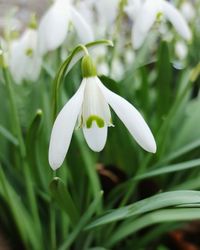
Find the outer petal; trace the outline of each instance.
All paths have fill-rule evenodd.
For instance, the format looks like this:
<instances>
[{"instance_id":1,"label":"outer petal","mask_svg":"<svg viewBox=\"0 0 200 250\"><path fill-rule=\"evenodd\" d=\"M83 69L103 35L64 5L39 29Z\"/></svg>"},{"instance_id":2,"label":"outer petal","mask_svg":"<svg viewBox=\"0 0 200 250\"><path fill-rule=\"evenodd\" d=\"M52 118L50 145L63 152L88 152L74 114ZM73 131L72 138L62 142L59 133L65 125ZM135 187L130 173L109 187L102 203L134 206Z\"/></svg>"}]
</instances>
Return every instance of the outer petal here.
<instances>
[{"instance_id":1,"label":"outer petal","mask_svg":"<svg viewBox=\"0 0 200 250\"><path fill-rule=\"evenodd\" d=\"M71 140L73 131L80 111L83 100L84 90L85 86L85 82L84 80L76 93L65 105L58 115L55 121L52 131L50 140L49 153L49 162L51 167L55 170L61 166L67 153Z\"/></svg>"},{"instance_id":2,"label":"outer petal","mask_svg":"<svg viewBox=\"0 0 200 250\"><path fill-rule=\"evenodd\" d=\"M139 10L139 14L138 12L135 22L135 24L133 25L132 34L132 42L133 46L135 49L139 49L144 41L149 31L153 24L156 19L157 13L159 12L160 8L160 1L158 0L147 0L142 6Z\"/></svg>"},{"instance_id":3,"label":"outer petal","mask_svg":"<svg viewBox=\"0 0 200 250\"><path fill-rule=\"evenodd\" d=\"M55 2L46 13L41 20L40 24L39 25L39 53L44 54L49 51L56 49L63 43L66 37L68 31L69 15L69 5L68 1L61 0Z\"/></svg>"},{"instance_id":4,"label":"outer petal","mask_svg":"<svg viewBox=\"0 0 200 250\"><path fill-rule=\"evenodd\" d=\"M191 32L188 25L187 24L185 20L181 14L173 5L168 2L163 0L162 3L162 5L163 11L165 15L173 25L176 30L184 39L189 40L191 39Z\"/></svg>"},{"instance_id":5,"label":"outer petal","mask_svg":"<svg viewBox=\"0 0 200 250\"><path fill-rule=\"evenodd\" d=\"M74 7L70 6L70 8L71 20L75 28L82 43L86 43L90 42L94 40L94 36L91 27L89 25L76 9Z\"/></svg>"},{"instance_id":6,"label":"outer petal","mask_svg":"<svg viewBox=\"0 0 200 250\"><path fill-rule=\"evenodd\" d=\"M147 151L150 152L155 153L156 151L156 144L153 136L151 131L141 115L130 103L123 98L114 93L108 89L99 81L99 86L101 89L104 96L108 103L113 109L135 139L139 145Z\"/></svg>"},{"instance_id":7,"label":"outer petal","mask_svg":"<svg viewBox=\"0 0 200 250\"><path fill-rule=\"evenodd\" d=\"M12 76L16 83L20 83L23 80L24 74L23 75L24 69L23 71L25 64L26 66L26 59L22 53L23 49L20 38L17 40L12 42L10 49L9 65ZM19 62L20 60L20 64Z\"/></svg>"},{"instance_id":8,"label":"outer petal","mask_svg":"<svg viewBox=\"0 0 200 250\"><path fill-rule=\"evenodd\" d=\"M99 128L95 123L92 127L88 129L89 128L83 128L83 130L84 136L88 145L92 150L96 152L100 152L104 147L106 143L107 137L107 133L108 127L106 126L102 127L104 128Z\"/></svg>"}]
</instances>

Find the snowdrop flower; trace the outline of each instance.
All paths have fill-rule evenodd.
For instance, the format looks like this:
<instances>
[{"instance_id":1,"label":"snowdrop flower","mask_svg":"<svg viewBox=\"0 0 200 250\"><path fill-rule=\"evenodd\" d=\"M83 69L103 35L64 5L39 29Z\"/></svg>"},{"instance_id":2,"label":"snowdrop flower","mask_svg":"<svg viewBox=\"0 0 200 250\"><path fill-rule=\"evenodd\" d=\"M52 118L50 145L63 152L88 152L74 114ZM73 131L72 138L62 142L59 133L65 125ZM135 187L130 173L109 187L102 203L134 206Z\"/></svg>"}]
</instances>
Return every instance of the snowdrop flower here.
<instances>
[{"instance_id":1,"label":"snowdrop flower","mask_svg":"<svg viewBox=\"0 0 200 250\"><path fill-rule=\"evenodd\" d=\"M12 76L16 83L21 83L23 79L24 80L27 80L36 81L39 76L41 68L42 62L42 60L38 53L37 49L38 43L38 34L36 29L31 27L24 31L24 32L20 38L12 42L10 48L9 65Z\"/></svg>"},{"instance_id":2,"label":"snowdrop flower","mask_svg":"<svg viewBox=\"0 0 200 250\"><path fill-rule=\"evenodd\" d=\"M79 88L72 98L67 102L58 115L53 126L50 140L49 153L49 162L51 167L55 170L61 166L67 153L75 126L78 119L78 127L82 128L84 136L88 145L93 151L98 152L104 148L107 138L108 127L113 126L112 123L110 107L113 109L139 145L147 151L154 153L156 152L156 144L153 136L149 128L141 115L134 106L133 106L123 98L106 88L101 82L96 73L96 69L92 61L90 56L85 56L82 61L82 65L83 79Z\"/></svg>"},{"instance_id":3,"label":"snowdrop flower","mask_svg":"<svg viewBox=\"0 0 200 250\"><path fill-rule=\"evenodd\" d=\"M54 4L48 10L41 20L39 27L39 50L41 54L45 54L47 52L58 48L64 41L67 35L68 31L69 21L71 21L78 34L82 43L90 42L95 39L93 37L93 33L89 25L76 9L72 5L69 0L56 0Z\"/></svg>"},{"instance_id":4,"label":"snowdrop flower","mask_svg":"<svg viewBox=\"0 0 200 250\"><path fill-rule=\"evenodd\" d=\"M167 18L172 24L178 33L186 40L190 40L191 38L191 32L185 20L179 11L170 3L165 0L146 0L140 9L140 10L133 26L132 35L132 43L134 48L136 49L140 48L144 41L149 31L153 25L157 18L159 18L163 16Z\"/></svg>"}]
</instances>

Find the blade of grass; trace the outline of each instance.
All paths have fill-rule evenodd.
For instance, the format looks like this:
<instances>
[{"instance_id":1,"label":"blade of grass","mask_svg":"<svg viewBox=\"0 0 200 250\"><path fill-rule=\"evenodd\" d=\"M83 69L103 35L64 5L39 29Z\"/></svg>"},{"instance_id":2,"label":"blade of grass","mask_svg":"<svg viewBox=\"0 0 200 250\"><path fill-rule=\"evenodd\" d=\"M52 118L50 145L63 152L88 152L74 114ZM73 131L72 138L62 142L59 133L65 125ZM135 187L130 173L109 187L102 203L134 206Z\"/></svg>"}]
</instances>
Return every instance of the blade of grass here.
<instances>
[{"instance_id":1,"label":"blade of grass","mask_svg":"<svg viewBox=\"0 0 200 250\"><path fill-rule=\"evenodd\" d=\"M95 220L85 228L86 230L94 228L98 226L101 226L109 223L114 222L134 216L138 215L158 209L166 207L175 206L183 204L187 204L191 203L195 204L200 202L200 192L198 191L182 190L178 191L175 191L167 192L159 194L153 196L124 207L116 209L113 210Z\"/></svg>"},{"instance_id":2,"label":"blade of grass","mask_svg":"<svg viewBox=\"0 0 200 250\"><path fill-rule=\"evenodd\" d=\"M194 160L193 160L176 164L165 166L155 170L150 171L142 175L139 175L135 177L135 180L142 180L148 178L157 176L162 175L179 171L181 171L189 169L200 166L200 159L196 159Z\"/></svg>"},{"instance_id":3,"label":"blade of grass","mask_svg":"<svg viewBox=\"0 0 200 250\"><path fill-rule=\"evenodd\" d=\"M112 247L118 242L132 234L148 226L159 223L174 222L185 221L189 220L200 219L200 208L177 208L173 209L165 209L150 213L147 214L138 219L127 222L125 226L119 226L119 229L115 231L111 238L106 242L105 246L108 247Z\"/></svg>"}]
</instances>

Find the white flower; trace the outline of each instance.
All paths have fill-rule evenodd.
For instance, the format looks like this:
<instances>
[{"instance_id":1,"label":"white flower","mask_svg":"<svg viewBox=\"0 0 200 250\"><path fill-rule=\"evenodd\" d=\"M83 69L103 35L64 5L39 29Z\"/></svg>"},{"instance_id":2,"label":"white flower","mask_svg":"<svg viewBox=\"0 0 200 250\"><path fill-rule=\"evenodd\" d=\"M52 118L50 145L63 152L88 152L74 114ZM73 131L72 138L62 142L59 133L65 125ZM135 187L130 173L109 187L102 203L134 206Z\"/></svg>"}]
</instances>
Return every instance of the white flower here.
<instances>
[{"instance_id":1,"label":"white flower","mask_svg":"<svg viewBox=\"0 0 200 250\"><path fill-rule=\"evenodd\" d=\"M42 60L38 53L37 49L38 41L38 35L37 30L30 28L28 28L22 35L19 39L16 40L11 43L9 60L8 61L9 66L12 76L16 83L19 83L23 81L21 80L27 80L36 81L39 76L41 68L42 62Z\"/></svg>"},{"instance_id":2,"label":"white flower","mask_svg":"<svg viewBox=\"0 0 200 250\"><path fill-rule=\"evenodd\" d=\"M133 26L132 35L132 39L133 47L136 49L140 48L140 47L143 43L149 31L158 17L162 16L162 15L168 19L172 24L176 30L184 39L189 40L191 39L191 32L185 20L179 11L170 3L164 0L146 0L140 9L134 24Z\"/></svg>"},{"instance_id":3,"label":"white flower","mask_svg":"<svg viewBox=\"0 0 200 250\"><path fill-rule=\"evenodd\" d=\"M72 98L67 102L58 115L53 126L50 140L49 153L49 162L51 167L55 170L61 166L67 153L71 140L74 129L78 119L78 127L82 128L84 136L88 145L93 151L98 152L104 148L107 138L108 127L112 125L110 107L113 109L131 134L135 139L139 145L147 151L154 153L156 152L156 144L153 136L149 128L141 115L134 106L133 106L123 98L106 88L96 75L85 74L81 84L78 90Z\"/></svg>"},{"instance_id":4,"label":"white flower","mask_svg":"<svg viewBox=\"0 0 200 250\"><path fill-rule=\"evenodd\" d=\"M41 54L45 54L47 52L58 48L64 41L67 35L68 31L69 21L71 21L78 34L82 43L90 42L95 39L93 37L93 33L89 25L76 9L72 5L69 0L56 0L54 4L50 7L41 20L39 27L39 50Z\"/></svg>"}]
</instances>

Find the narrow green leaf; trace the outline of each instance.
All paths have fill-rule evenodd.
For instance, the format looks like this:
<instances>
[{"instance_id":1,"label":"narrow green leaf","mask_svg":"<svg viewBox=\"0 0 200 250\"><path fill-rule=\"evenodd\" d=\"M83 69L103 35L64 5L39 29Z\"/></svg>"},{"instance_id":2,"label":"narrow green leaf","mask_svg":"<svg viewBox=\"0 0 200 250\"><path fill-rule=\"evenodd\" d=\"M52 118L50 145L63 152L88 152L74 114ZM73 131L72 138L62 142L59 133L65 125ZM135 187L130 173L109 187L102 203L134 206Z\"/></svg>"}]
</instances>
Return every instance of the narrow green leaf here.
<instances>
[{"instance_id":1,"label":"narrow green leaf","mask_svg":"<svg viewBox=\"0 0 200 250\"><path fill-rule=\"evenodd\" d=\"M175 191L162 193L143 200L139 201L127 206L113 210L95 220L85 228L87 229L91 229L95 227L107 224L113 222L131 217L155 210L166 207L171 207L186 204L195 204L200 203L200 192L198 191L193 191L186 190L182 191Z\"/></svg>"},{"instance_id":2,"label":"narrow green leaf","mask_svg":"<svg viewBox=\"0 0 200 250\"><path fill-rule=\"evenodd\" d=\"M19 144L17 138L9 131L4 127L1 125L0 126L0 134L13 144L16 146L20 145Z\"/></svg>"},{"instance_id":3,"label":"narrow green leaf","mask_svg":"<svg viewBox=\"0 0 200 250\"><path fill-rule=\"evenodd\" d=\"M118 242L141 229L154 224L167 222L171 222L176 221L174 222L192 220L196 219L200 219L200 208L177 208L175 209L165 209L150 213L145 215L138 219L130 221L123 226L119 227L119 228L111 237L106 244L107 247L111 247L115 245Z\"/></svg>"},{"instance_id":4,"label":"narrow green leaf","mask_svg":"<svg viewBox=\"0 0 200 250\"><path fill-rule=\"evenodd\" d=\"M44 188L46 186L44 174L37 161L36 151L37 147L37 139L39 134L43 119L43 114L42 110L38 109L28 129L26 137L26 141L27 156L30 167L31 173L34 178L34 177L37 183L38 179L40 183L41 182Z\"/></svg>"},{"instance_id":5,"label":"narrow green leaf","mask_svg":"<svg viewBox=\"0 0 200 250\"><path fill-rule=\"evenodd\" d=\"M0 167L0 194L7 203L11 212L12 215L20 234L21 238L28 249L31 244L34 249L41 249L40 241L38 240L38 236L36 226L27 210L24 206L20 197L9 183L7 179L1 166Z\"/></svg>"},{"instance_id":6,"label":"narrow green leaf","mask_svg":"<svg viewBox=\"0 0 200 250\"><path fill-rule=\"evenodd\" d=\"M164 167L158 168L160 169L153 170L141 175L136 176L135 179L136 180L140 180L165 174L169 173L178 172L176 171L181 171L189 169L200 166L200 159L196 159L194 160L193 160L176 164L170 165Z\"/></svg>"},{"instance_id":7,"label":"narrow green leaf","mask_svg":"<svg viewBox=\"0 0 200 250\"><path fill-rule=\"evenodd\" d=\"M78 223L79 217L79 213L73 201L71 196L68 191L65 185L61 179L57 177L56 176L50 184L50 188L51 194L52 196L59 206L61 208L65 211L68 216L72 226L74 226Z\"/></svg>"},{"instance_id":8,"label":"narrow green leaf","mask_svg":"<svg viewBox=\"0 0 200 250\"><path fill-rule=\"evenodd\" d=\"M157 83L158 92L157 93L157 100L158 116L161 117L165 114L167 113L171 104L170 100L171 98L170 93L171 88L172 72L172 67L170 61L170 55L168 46L167 42L163 41L160 46L158 53L158 57L157 68L158 72Z\"/></svg>"},{"instance_id":9,"label":"narrow green leaf","mask_svg":"<svg viewBox=\"0 0 200 250\"><path fill-rule=\"evenodd\" d=\"M160 166L175 159L176 159L181 156L188 153L193 150L194 150L199 147L200 147L200 140L195 140L197 141L194 141L173 152L164 158L160 161L159 162L158 164L154 165L154 167Z\"/></svg>"},{"instance_id":10,"label":"narrow green leaf","mask_svg":"<svg viewBox=\"0 0 200 250\"><path fill-rule=\"evenodd\" d=\"M27 151L29 151L30 154L30 149L32 149L33 142L35 141L35 137L36 138L40 128L42 120L43 113L42 110L38 109L36 112L35 116L32 121L28 130L27 135L26 141Z\"/></svg>"}]
</instances>

